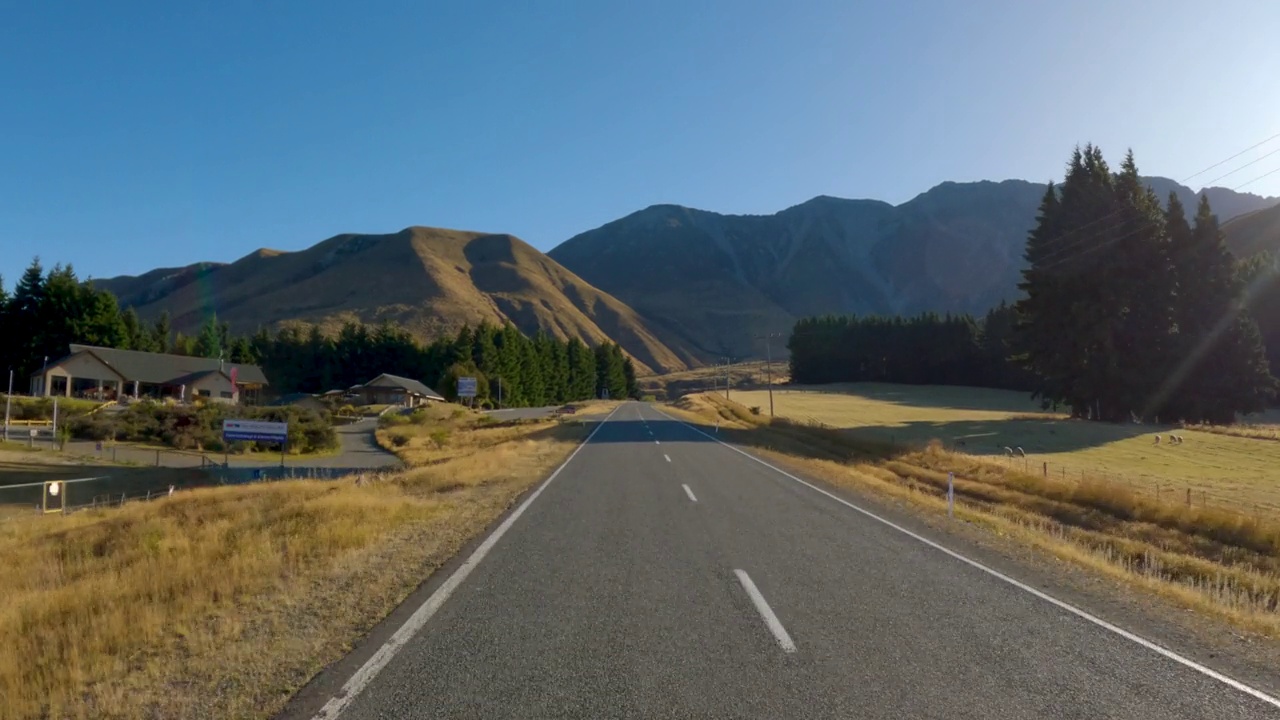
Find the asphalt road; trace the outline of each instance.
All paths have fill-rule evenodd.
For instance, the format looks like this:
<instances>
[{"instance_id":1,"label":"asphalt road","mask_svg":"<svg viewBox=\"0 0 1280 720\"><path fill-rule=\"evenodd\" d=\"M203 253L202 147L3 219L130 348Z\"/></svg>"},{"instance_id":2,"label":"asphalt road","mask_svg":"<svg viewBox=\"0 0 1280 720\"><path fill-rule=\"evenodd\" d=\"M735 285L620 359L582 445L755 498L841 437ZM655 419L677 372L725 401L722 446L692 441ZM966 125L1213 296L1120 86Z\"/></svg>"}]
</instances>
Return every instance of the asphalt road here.
<instances>
[{"instance_id":1,"label":"asphalt road","mask_svg":"<svg viewBox=\"0 0 1280 720\"><path fill-rule=\"evenodd\" d=\"M340 663L301 693L283 717L400 718L1032 718L1215 718L1243 720L1280 717L1280 708L1076 614L761 464L637 402L616 411L558 474L478 550L487 552L479 562L467 561L436 589L430 601L376 656L372 641L357 662Z\"/></svg>"}]
</instances>

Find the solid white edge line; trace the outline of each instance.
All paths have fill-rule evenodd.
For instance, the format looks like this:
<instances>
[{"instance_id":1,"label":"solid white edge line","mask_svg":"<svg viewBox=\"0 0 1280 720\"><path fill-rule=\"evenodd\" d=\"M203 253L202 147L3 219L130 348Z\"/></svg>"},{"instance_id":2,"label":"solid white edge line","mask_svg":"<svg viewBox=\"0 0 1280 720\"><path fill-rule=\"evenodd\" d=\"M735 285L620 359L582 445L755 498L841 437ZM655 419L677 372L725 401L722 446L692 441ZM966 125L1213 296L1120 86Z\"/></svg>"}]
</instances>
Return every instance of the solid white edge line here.
<instances>
[{"instance_id":1,"label":"solid white edge line","mask_svg":"<svg viewBox=\"0 0 1280 720\"><path fill-rule=\"evenodd\" d=\"M754 583L746 572L740 569L734 569L736 576L770 631L775 637L784 652L789 653L797 652L795 644Z\"/></svg>"},{"instance_id":2,"label":"solid white edge line","mask_svg":"<svg viewBox=\"0 0 1280 720\"><path fill-rule=\"evenodd\" d=\"M664 454L664 458L665 458L667 462L672 462L670 457L666 454Z\"/></svg>"},{"instance_id":3,"label":"solid white edge line","mask_svg":"<svg viewBox=\"0 0 1280 720\"><path fill-rule=\"evenodd\" d=\"M422 604L388 640L353 674L336 695L332 698L313 716L313 720L334 720L368 686L378 674L430 619L469 575L524 512L612 417L622 405L619 405L607 416L551 475L524 500Z\"/></svg>"},{"instance_id":4,"label":"solid white edge line","mask_svg":"<svg viewBox=\"0 0 1280 720\"><path fill-rule=\"evenodd\" d=\"M974 560L899 525L773 465L741 449L720 440L690 424L657 410L666 417L776 472L891 528L1076 616L1184 666L1270 705L1280 708L1280 699L1270 695L1133 633L1079 608L1013 578L978 561Z\"/></svg>"},{"instance_id":5,"label":"solid white edge line","mask_svg":"<svg viewBox=\"0 0 1280 720\"><path fill-rule=\"evenodd\" d=\"M687 495L692 502L696 503L697 499L691 489L687 484L683 484L682 486Z\"/></svg>"}]
</instances>

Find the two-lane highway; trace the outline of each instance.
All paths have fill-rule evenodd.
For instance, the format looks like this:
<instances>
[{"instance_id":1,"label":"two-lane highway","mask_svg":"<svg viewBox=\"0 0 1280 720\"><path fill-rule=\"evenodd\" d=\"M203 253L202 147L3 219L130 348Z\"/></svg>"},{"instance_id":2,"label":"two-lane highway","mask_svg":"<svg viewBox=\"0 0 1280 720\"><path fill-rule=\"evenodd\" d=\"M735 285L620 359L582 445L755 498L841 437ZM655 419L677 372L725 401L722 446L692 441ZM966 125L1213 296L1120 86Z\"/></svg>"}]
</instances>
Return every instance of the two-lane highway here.
<instances>
[{"instance_id":1,"label":"two-lane highway","mask_svg":"<svg viewBox=\"0 0 1280 720\"><path fill-rule=\"evenodd\" d=\"M620 407L548 482L445 582L414 620L358 672L316 717L349 719L453 717L576 718L1280 718L1277 701L1112 627L952 554L665 416L654 407L633 402ZM317 708L293 707L295 717L310 717Z\"/></svg>"}]
</instances>

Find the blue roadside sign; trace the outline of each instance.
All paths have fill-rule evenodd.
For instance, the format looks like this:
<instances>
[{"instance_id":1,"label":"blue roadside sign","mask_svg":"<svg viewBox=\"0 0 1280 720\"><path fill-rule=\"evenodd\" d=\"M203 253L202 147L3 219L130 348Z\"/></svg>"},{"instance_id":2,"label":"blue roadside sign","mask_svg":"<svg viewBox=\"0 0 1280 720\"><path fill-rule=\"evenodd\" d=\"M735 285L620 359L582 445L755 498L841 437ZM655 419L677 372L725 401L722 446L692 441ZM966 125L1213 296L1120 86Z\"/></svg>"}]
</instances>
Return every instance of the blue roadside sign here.
<instances>
[{"instance_id":1,"label":"blue roadside sign","mask_svg":"<svg viewBox=\"0 0 1280 720\"><path fill-rule=\"evenodd\" d=\"M259 421L237 420L224 420L222 433L224 441L252 441L285 443L287 437L288 423Z\"/></svg>"}]
</instances>

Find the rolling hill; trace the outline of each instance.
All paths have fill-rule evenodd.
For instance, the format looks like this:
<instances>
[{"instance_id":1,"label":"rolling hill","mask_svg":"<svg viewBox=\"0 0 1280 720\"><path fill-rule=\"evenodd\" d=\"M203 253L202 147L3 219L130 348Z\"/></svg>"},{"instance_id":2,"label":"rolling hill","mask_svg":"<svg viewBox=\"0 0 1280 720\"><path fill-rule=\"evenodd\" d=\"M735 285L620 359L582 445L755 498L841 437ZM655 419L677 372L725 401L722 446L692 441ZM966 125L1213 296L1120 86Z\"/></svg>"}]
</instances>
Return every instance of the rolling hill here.
<instances>
[{"instance_id":1,"label":"rolling hill","mask_svg":"<svg viewBox=\"0 0 1280 720\"><path fill-rule=\"evenodd\" d=\"M1017 180L1000 182L944 183L898 206L874 200L852 200L821 196L769 216L734 216L671 205L656 205L569 239L548 254L560 264L634 308L655 327L708 356L762 357L765 348L758 335L788 332L797 317L826 313L909 314L927 311L981 314L1002 300L1014 300L1023 265L1022 252L1046 185ZM1274 206L1280 200L1212 188L1205 191L1222 219ZM1172 190L1194 211L1196 192L1165 178L1145 179L1162 198Z\"/></svg>"},{"instance_id":2,"label":"rolling hill","mask_svg":"<svg viewBox=\"0 0 1280 720\"><path fill-rule=\"evenodd\" d=\"M378 235L343 234L296 253L262 249L229 264L203 262L182 268L154 270L143 275L96 280L95 285L115 293L123 305L132 306L147 320L167 309L175 329L192 333L213 311L239 334L292 321L305 321L331 331L348 319L372 323L391 321L426 339L486 320L497 323L509 320L527 334L542 330L560 338L577 337L594 344L609 338L617 342L646 370L671 371L697 364L697 355L680 340L668 345L668 334L656 329L625 304L590 285L542 253L513 236L411 226L396 234Z\"/></svg>"}]
</instances>

